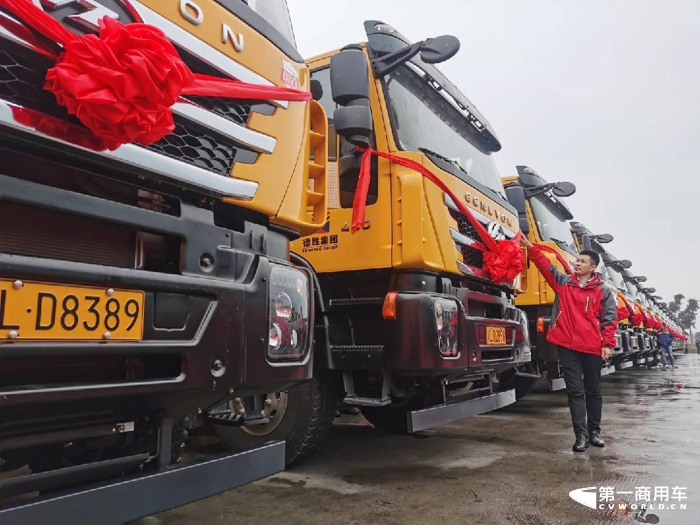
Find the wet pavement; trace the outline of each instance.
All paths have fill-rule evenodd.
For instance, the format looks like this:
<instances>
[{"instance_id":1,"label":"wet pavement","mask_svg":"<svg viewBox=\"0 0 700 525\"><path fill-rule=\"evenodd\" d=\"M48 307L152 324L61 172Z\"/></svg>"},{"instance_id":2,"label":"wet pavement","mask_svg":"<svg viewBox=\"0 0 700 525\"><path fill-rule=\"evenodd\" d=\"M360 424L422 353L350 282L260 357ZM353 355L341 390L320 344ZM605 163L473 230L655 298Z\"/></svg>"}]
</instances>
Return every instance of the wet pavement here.
<instances>
[{"instance_id":1,"label":"wet pavement","mask_svg":"<svg viewBox=\"0 0 700 525\"><path fill-rule=\"evenodd\" d=\"M388 435L370 426L360 417L346 417L335 426L326 447L308 462L265 480L176 510L142 520L141 524L314 524L464 524L468 523L532 525L551 524L626 523L698 524L700 515L700 359L695 353L678 357L678 370L644 370L632 367L603 378L604 413L603 434L608 446L577 454L571 451L573 438L565 392L536 393L503 410L441 427L430 438ZM596 486L597 506L623 501L630 503L626 511L592 510L568 497L571 490ZM644 488L648 487L653 510L633 511L630 506L644 503Z\"/></svg>"}]
</instances>

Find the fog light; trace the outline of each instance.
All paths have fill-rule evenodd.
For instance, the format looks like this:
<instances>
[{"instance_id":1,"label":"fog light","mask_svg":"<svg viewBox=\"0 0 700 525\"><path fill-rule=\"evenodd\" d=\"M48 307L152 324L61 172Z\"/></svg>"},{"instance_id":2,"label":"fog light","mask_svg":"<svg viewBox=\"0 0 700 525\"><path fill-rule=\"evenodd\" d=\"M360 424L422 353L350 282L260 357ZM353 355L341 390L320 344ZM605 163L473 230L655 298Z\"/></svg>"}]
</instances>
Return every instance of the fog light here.
<instances>
[{"instance_id":1,"label":"fog light","mask_svg":"<svg viewBox=\"0 0 700 525\"><path fill-rule=\"evenodd\" d=\"M458 305L455 301L443 299L437 299L434 304L434 308L435 326L437 334L438 349L442 357L455 357L459 354L458 347L458 330L459 310Z\"/></svg>"},{"instance_id":2,"label":"fog light","mask_svg":"<svg viewBox=\"0 0 700 525\"><path fill-rule=\"evenodd\" d=\"M282 339L282 334L280 326L276 323L274 323L270 326L269 333L269 339L268 337L269 345L269 351L274 352L280 347Z\"/></svg>"},{"instance_id":3,"label":"fog light","mask_svg":"<svg viewBox=\"0 0 700 525\"><path fill-rule=\"evenodd\" d=\"M267 355L270 361L279 362L303 361L308 352L311 327L309 323L310 301L309 281L305 273L297 269L280 265L272 264L270 273L269 304L269 329Z\"/></svg>"}]
</instances>

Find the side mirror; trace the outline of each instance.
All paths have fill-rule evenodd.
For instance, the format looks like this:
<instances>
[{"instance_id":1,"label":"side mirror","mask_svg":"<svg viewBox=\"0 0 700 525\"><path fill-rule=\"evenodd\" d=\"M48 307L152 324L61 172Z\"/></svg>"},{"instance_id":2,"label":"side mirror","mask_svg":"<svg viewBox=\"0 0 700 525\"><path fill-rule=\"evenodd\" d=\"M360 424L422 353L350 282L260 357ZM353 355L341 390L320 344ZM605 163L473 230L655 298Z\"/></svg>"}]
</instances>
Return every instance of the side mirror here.
<instances>
[{"instance_id":1,"label":"side mirror","mask_svg":"<svg viewBox=\"0 0 700 525\"><path fill-rule=\"evenodd\" d=\"M552 192L556 197L564 198L573 195L576 191L576 187L573 183L567 182L558 182L553 185Z\"/></svg>"},{"instance_id":2,"label":"side mirror","mask_svg":"<svg viewBox=\"0 0 700 525\"><path fill-rule=\"evenodd\" d=\"M599 243L602 244L606 244L611 242L615 239L614 238L611 234L601 234L595 236L595 240Z\"/></svg>"},{"instance_id":3,"label":"side mirror","mask_svg":"<svg viewBox=\"0 0 700 525\"><path fill-rule=\"evenodd\" d=\"M354 105L358 100L369 100L369 76L366 56L361 47L355 45L348 46L332 57L330 69L332 96L334 101L341 106Z\"/></svg>"},{"instance_id":4,"label":"side mirror","mask_svg":"<svg viewBox=\"0 0 700 525\"><path fill-rule=\"evenodd\" d=\"M642 283L647 281L647 277L645 276L637 276L636 279L637 282Z\"/></svg>"},{"instance_id":5,"label":"side mirror","mask_svg":"<svg viewBox=\"0 0 700 525\"><path fill-rule=\"evenodd\" d=\"M455 36L449 35L445 35L434 38L430 38L424 41L420 49L420 57L422 61L428 64L435 64L443 62L453 57L460 50L460 42Z\"/></svg>"},{"instance_id":6,"label":"side mirror","mask_svg":"<svg viewBox=\"0 0 700 525\"><path fill-rule=\"evenodd\" d=\"M625 269L629 269L632 265L631 261L627 260L619 260L618 263L619 267Z\"/></svg>"},{"instance_id":7,"label":"side mirror","mask_svg":"<svg viewBox=\"0 0 700 525\"><path fill-rule=\"evenodd\" d=\"M526 235L528 234L530 230L527 218L525 193L523 187L519 185L512 185L505 188L507 200L514 207L518 213L520 230Z\"/></svg>"},{"instance_id":8,"label":"side mirror","mask_svg":"<svg viewBox=\"0 0 700 525\"><path fill-rule=\"evenodd\" d=\"M530 227L529 222L526 217L519 217L519 223L520 229L525 237L526 236L528 235L530 231Z\"/></svg>"},{"instance_id":9,"label":"side mirror","mask_svg":"<svg viewBox=\"0 0 700 525\"><path fill-rule=\"evenodd\" d=\"M522 186L518 185L513 185L505 188L506 196L508 201L517 211L519 215L526 215L526 199L524 190Z\"/></svg>"},{"instance_id":10,"label":"side mirror","mask_svg":"<svg viewBox=\"0 0 700 525\"><path fill-rule=\"evenodd\" d=\"M332 57L330 69L331 85L333 100L342 107L335 110L334 115L335 130L337 134L343 137L350 143L357 146L369 146L373 129L372 114L369 105L369 75L366 56L361 47L354 45L348 46Z\"/></svg>"},{"instance_id":11,"label":"side mirror","mask_svg":"<svg viewBox=\"0 0 700 525\"><path fill-rule=\"evenodd\" d=\"M337 108L334 112L335 131L353 145L365 147L369 146L373 128L371 111L369 107L364 105Z\"/></svg>"}]
</instances>

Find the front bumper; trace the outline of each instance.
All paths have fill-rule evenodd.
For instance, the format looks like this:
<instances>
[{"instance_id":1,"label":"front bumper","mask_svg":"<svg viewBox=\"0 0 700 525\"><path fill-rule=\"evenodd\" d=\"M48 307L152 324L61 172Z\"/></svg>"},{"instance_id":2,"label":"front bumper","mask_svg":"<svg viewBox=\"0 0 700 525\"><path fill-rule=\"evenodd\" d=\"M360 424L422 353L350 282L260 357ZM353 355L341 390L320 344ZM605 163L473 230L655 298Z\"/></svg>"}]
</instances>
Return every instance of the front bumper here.
<instances>
[{"instance_id":1,"label":"front bumper","mask_svg":"<svg viewBox=\"0 0 700 525\"><path fill-rule=\"evenodd\" d=\"M387 368L405 374L438 374L461 369L477 372L486 371L500 372L531 361L530 349L527 333L527 321L523 312L504 301L501 304L502 317L498 318L477 317L466 315L469 291L465 291L465 299L447 295L424 293L399 293L397 297L397 318L389 327L391 344L385 356ZM440 299L457 302L459 310L457 327L458 339L458 353L453 356L442 356L439 351L434 309L435 301ZM501 327L510 332L509 343L502 345L487 345L479 342L476 328L484 326ZM520 340L515 336L519 330L521 335Z\"/></svg>"},{"instance_id":2,"label":"front bumper","mask_svg":"<svg viewBox=\"0 0 700 525\"><path fill-rule=\"evenodd\" d=\"M45 258L0 253L0 278L98 287L140 290L145 292L145 324L142 342L0 342L0 359L4 367L14 365L14 376L0 375L0 395L3 401L0 411L0 438L50 430L70 419L72 429L84 423L130 420L158 411L178 418L205 409L235 392L241 395L282 390L311 376L310 347L303 362L296 365L271 365L266 358L268 327L268 290L271 261L285 265L288 239L259 225L245 222L245 231L239 232L215 226L212 212L182 203L179 217L0 175L0 203L11 202L78 215L87 219L104 221L181 240L180 273L163 273ZM203 269L201 264L203 254L209 254L214 262Z\"/></svg>"}]
</instances>

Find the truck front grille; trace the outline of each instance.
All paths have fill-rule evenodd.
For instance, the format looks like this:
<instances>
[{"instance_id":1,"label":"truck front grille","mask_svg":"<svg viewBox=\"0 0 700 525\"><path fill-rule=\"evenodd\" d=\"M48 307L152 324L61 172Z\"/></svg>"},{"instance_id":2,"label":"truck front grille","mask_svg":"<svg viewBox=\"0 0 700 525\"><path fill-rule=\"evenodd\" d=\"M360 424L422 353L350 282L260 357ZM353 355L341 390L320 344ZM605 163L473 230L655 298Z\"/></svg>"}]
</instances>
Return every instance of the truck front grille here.
<instances>
[{"instance_id":1,"label":"truck front grille","mask_svg":"<svg viewBox=\"0 0 700 525\"><path fill-rule=\"evenodd\" d=\"M450 213L453 219L455 219L457 223L459 233L474 241L482 243L482 239L479 235L476 230L462 214L454 210L450 209ZM480 251L469 246L461 244L457 244L457 245L461 252L463 258L463 262L469 266L481 269L483 265L483 253Z\"/></svg>"},{"instance_id":2,"label":"truck front grille","mask_svg":"<svg viewBox=\"0 0 700 525\"><path fill-rule=\"evenodd\" d=\"M146 148L188 164L225 176L229 175L235 163L251 164L257 161L258 153L242 146L223 136L176 115L175 117L176 129L169 135ZM52 66L51 60L0 39L0 99L22 107L35 110L80 125L76 118L68 114L64 107L58 105L53 94L44 89L46 70ZM252 112L257 111L270 115L275 108L267 103L253 104L247 101L201 97L189 97L193 102L245 127Z\"/></svg>"}]
</instances>

